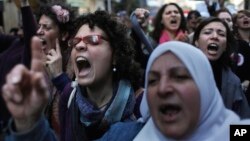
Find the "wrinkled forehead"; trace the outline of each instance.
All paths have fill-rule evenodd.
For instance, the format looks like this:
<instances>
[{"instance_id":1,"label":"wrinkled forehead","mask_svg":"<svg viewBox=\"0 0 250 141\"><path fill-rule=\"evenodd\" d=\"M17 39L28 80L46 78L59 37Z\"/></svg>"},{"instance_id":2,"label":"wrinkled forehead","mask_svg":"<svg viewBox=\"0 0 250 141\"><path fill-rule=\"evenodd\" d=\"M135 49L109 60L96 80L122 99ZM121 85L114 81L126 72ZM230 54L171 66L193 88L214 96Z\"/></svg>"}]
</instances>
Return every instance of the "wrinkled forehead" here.
<instances>
[{"instance_id":1,"label":"wrinkled forehead","mask_svg":"<svg viewBox=\"0 0 250 141\"><path fill-rule=\"evenodd\" d=\"M75 36L84 36L96 34L94 35L100 35L106 37L106 35L104 31L100 28L97 26L90 27L89 24L83 24L78 30Z\"/></svg>"}]
</instances>

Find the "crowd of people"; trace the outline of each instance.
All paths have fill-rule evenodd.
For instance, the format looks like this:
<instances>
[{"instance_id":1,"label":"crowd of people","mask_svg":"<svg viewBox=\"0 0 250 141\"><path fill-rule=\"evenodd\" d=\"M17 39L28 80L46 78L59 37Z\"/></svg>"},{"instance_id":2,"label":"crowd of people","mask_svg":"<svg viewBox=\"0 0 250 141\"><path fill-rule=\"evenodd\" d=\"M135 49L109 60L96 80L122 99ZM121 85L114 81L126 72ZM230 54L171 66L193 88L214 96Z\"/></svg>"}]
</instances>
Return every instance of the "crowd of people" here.
<instances>
[{"instance_id":1,"label":"crowd of people","mask_svg":"<svg viewBox=\"0 0 250 141\"><path fill-rule=\"evenodd\" d=\"M133 23L129 23L129 18L119 18L119 14L114 14L100 10L79 15L69 5L59 2L41 5L38 13L33 13L27 0L20 0L21 7L22 25L15 35L0 33L0 85L1 89L0 104L0 140L11 141L25 141L29 140L46 141L87 141L91 140L104 141L142 141L185 140L190 141L207 140L211 141L220 140L229 141L230 125L235 124L244 124L250 125L250 74L250 12L246 10L241 10L233 14L223 6L223 0L219 0L220 9L215 8L206 1L210 17L204 17L197 11L192 9L185 18L182 8L176 3L166 3L160 7L152 22L152 30L147 31L149 10L142 8L134 9L133 14L143 30L134 31ZM145 36L154 51L145 51L145 45L140 36ZM138 31L146 33L139 35Z\"/></svg>"}]
</instances>

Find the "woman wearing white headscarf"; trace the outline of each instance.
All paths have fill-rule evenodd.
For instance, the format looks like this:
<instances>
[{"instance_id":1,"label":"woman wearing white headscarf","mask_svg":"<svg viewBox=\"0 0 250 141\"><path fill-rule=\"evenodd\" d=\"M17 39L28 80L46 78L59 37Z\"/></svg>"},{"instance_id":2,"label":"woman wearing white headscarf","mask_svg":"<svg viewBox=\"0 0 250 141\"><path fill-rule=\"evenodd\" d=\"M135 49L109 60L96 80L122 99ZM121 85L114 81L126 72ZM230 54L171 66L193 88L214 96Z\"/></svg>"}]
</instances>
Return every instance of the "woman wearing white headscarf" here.
<instances>
[{"instance_id":1,"label":"woman wearing white headscarf","mask_svg":"<svg viewBox=\"0 0 250 141\"><path fill-rule=\"evenodd\" d=\"M161 45L156 48L150 57L147 66L146 72L145 91L144 96L142 100L141 107L142 117L143 121L147 121L145 125L139 133L134 140L137 141L151 141L149 140L160 141L170 140L172 139L165 135L164 136L155 123L155 119L150 116L149 106L148 100L148 84L149 80L148 76L152 66L156 59L162 55L167 52L171 52L173 54L184 64L198 88L200 96L199 118L197 122L197 126L191 131L189 135L182 139L183 140L197 141L202 140L212 140L210 141L219 140L229 140L229 130L230 124L236 123L239 124L240 119L236 114L229 110L225 108L214 79L212 70L209 62L204 54L200 50L193 46L185 43L173 41ZM250 121L246 121L244 122L250 124ZM183 116L182 118L187 118Z\"/></svg>"},{"instance_id":2,"label":"woman wearing white headscarf","mask_svg":"<svg viewBox=\"0 0 250 141\"><path fill-rule=\"evenodd\" d=\"M145 90L140 108L142 116L140 122L134 123L119 123L113 126L105 135L101 140L116 140L155 141L183 140L188 141L212 141L219 140L228 141L230 136L229 133L230 124L250 124L250 120L240 121L240 118L233 112L225 108L215 82L210 64L206 56L197 48L189 44L176 41L171 41L160 45L154 50L149 59L146 70L145 85ZM142 123L146 124L142 127Z\"/></svg>"}]
</instances>

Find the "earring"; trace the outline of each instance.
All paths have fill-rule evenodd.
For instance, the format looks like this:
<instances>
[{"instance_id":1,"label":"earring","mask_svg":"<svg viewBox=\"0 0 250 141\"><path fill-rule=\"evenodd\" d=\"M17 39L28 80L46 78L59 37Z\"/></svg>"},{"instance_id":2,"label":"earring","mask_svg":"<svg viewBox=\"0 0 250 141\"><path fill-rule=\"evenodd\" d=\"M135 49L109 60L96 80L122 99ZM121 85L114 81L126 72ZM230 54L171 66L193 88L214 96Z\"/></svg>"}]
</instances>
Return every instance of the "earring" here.
<instances>
[{"instance_id":1,"label":"earring","mask_svg":"<svg viewBox=\"0 0 250 141\"><path fill-rule=\"evenodd\" d=\"M113 72L116 72L117 70L115 66L113 68Z\"/></svg>"}]
</instances>

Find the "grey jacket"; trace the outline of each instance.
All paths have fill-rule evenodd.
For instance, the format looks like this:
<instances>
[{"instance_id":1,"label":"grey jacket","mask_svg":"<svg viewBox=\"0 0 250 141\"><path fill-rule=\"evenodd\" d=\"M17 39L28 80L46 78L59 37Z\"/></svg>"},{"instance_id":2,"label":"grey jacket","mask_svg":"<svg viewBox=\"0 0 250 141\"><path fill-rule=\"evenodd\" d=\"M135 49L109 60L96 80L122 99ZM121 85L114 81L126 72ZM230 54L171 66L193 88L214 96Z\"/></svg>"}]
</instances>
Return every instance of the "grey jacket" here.
<instances>
[{"instance_id":1,"label":"grey jacket","mask_svg":"<svg viewBox=\"0 0 250 141\"><path fill-rule=\"evenodd\" d=\"M232 110L242 118L242 119L250 117L250 108L247 101L246 97L242 89L240 79L230 70L232 69L223 69L222 74L222 84L221 93L223 101L224 101L225 107Z\"/></svg>"}]
</instances>

